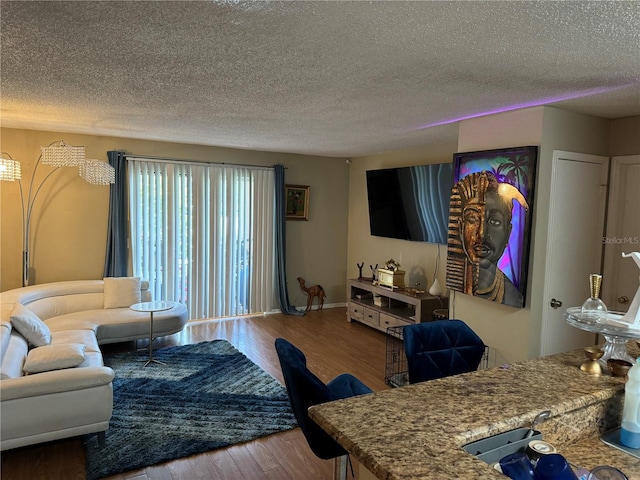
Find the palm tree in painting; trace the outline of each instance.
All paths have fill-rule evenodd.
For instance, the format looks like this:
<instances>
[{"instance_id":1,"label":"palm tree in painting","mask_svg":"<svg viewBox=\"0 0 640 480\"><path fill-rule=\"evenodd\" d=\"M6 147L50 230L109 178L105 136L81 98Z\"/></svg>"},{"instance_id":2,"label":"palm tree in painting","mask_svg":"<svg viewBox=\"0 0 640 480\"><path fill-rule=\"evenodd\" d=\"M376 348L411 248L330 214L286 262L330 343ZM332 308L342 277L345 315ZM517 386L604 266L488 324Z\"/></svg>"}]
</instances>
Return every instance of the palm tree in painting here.
<instances>
[{"instance_id":1,"label":"palm tree in painting","mask_svg":"<svg viewBox=\"0 0 640 480\"><path fill-rule=\"evenodd\" d=\"M529 155L514 155L501 162L496 168L492 168L492 172L496 177L499 182L504 182L509 183L517 188L526 198L529 194L526 187L529 185L529 173L530 159Z\"/></svg>"}]
</instances>

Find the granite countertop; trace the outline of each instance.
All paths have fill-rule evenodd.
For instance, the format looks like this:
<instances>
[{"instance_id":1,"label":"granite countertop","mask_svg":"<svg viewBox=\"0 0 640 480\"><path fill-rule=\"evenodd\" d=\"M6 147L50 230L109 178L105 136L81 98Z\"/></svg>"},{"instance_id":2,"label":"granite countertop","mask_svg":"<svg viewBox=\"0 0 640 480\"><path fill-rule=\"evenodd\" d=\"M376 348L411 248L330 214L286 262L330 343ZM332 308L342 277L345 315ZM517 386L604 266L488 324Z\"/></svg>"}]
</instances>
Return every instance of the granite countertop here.
<instances>
[{"instance_id":1,"label":"granite countertop","mask_svg":"<svg viewBox=\"0 0 640 480\"><path fill-rule=\"evenodd\" d=\"M607 375L591 376L578 369L586 359L582 350L570 352L436 380L315 406L309 410L311 418L333 437L363 465L380 479L500 479L505 477L461 448L467 443L520 427L528 427L537 413L550 409L553 417L538 426L545 441L552 443L572 464L590 469L598 465L615 465L630 477L640 479L640 460L606 445L599 440L599 434L619 426L624 395L624 379Z\"/></svg>"}]
</instances>

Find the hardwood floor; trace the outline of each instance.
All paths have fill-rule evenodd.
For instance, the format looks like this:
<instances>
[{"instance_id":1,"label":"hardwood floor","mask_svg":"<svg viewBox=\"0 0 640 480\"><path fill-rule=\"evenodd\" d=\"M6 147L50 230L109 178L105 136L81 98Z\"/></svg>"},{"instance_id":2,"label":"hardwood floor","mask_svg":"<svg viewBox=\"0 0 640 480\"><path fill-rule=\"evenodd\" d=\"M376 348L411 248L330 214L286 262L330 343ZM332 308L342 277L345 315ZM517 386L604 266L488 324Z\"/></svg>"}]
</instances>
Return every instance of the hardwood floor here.
<instances>
[{"instance_id":1,"label":"hardwood floor","mask_svg":"<svg viewBox=\"0 0 640 480\"><path fill-rule=\"evenodd\" d=\"M262 368L283 383L282 375L274 346L274 339L281 336L298 346L307 356L309 368L325 382L344 372L352 373L376 391L388 388L384 382L386 337L383 333L360 324L347 322L345 307L309 312L303 317L276 314L189 323L181 333L156 340L156 347L193 343L220 338L226 339ZM332 478L332 461L319 460L310 450L300 429L296 429L227 448L205 453L109 477L110 480L190 479L227 480L323 480ZM85 480L85 455L80 439L70 439L2 452L1 480ZM133 342L126 344L104 346L105 352L136 348Z\"/></svg>"}]
</instances>

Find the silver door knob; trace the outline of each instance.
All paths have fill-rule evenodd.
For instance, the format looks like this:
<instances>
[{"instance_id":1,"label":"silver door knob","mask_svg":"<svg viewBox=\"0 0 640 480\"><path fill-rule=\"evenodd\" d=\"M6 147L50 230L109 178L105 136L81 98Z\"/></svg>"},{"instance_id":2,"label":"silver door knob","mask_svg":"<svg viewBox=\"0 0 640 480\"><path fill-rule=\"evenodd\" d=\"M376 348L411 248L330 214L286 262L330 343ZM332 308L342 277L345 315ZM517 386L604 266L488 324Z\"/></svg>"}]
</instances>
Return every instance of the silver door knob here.
<instances>
[{"instance_id":1,"label":"silver door knob","mask_svg":"<svg viewBox=\"0 0 640 480\"><path fill-rule=\"evenodd\" d=\"M550 302L550 306L555 309L556 309L562 306L562 301L557 300L554 298L552 298Z\"/></svg>"},{"instance_id":2,"label":"silver door knob","mask_svg":"<svg viewBox=\"0 0 640 480\"><path fill-rule=\"evenodd\" d=\"M626 296L621 296L617 298L618 303L625 305L629 303L629 298Z\"/></svg>"}]
</instances>

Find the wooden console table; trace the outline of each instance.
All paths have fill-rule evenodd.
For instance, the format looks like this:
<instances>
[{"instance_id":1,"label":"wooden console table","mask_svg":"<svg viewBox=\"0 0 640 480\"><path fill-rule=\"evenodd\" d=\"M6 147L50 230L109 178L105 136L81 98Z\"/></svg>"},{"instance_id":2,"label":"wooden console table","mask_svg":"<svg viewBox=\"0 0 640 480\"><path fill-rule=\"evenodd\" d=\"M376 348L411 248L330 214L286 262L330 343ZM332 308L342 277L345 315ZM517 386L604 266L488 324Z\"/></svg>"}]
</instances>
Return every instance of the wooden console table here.
<instances>
[{"instance_id":1,"label":"wooden console table","mask_svg":"<svg viewBox=\"0 0 640 480\"><path fill-rule=\"evenodd\" d=\"M448 304L447 297L438 297L427 294L412 295L401 289L396 289L375 285L370 281L355 279L349 279L349 297L347 319L350 322L354 320L385 332L388 327L404 326L414 323L420 323L432 320L433 310L447 308ZM379 298L379 304L374 303L374 296Z\"/></svg>"}]
</instances>

